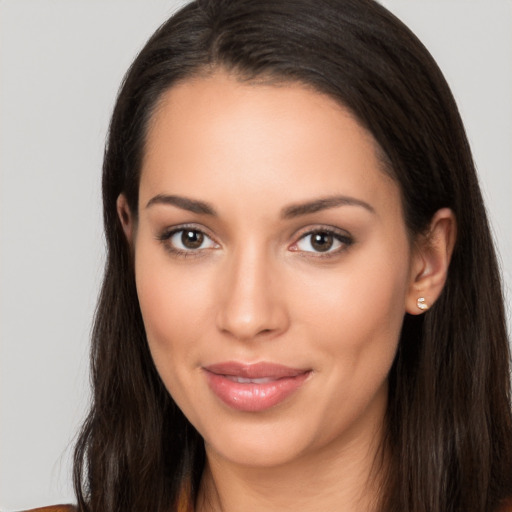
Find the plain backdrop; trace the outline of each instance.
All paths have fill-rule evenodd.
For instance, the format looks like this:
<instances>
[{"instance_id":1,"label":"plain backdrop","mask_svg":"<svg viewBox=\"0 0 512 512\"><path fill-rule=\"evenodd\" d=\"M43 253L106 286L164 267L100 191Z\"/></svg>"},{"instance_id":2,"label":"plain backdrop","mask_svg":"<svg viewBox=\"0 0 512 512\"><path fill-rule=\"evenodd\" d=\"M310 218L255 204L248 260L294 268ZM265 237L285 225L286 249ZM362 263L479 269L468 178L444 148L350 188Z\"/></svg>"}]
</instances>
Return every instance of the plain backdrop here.
<instances>
[{"instance_id":1,"label":"plain backdrop","mask_svg":"<svg viewBox=\"0 0 512 512\"><path fill-rule=\"evenodd\" d=\"M88 395L88 338L104 259L100 207L100 172L104 140L117 88L128 65L152 32L183 2L156 0L0 0L0 415L0 509L4 511L74 501L70 477L70 455L73 438L86 410ZM500 254L509 298L512 282L512 0L389 0L382 2L413 29L435 56L455 93L472 145Z\"/></svg>"}]
</instances>

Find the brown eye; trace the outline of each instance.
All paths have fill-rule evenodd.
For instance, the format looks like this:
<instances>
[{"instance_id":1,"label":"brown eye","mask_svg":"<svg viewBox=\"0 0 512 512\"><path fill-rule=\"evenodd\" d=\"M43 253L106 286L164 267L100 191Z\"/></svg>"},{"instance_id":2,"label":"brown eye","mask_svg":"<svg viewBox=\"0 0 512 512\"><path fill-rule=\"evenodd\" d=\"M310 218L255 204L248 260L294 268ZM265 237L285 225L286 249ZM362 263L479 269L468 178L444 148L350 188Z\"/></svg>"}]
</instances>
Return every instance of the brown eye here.
<instances>
[{"instance_id":1,"label":"brown eye","mask_svg":"<svg viewBox=\"0 0 512 512\"><path fill-rule=\"evenodd\" d=\"M325 252L332 248L334 242L334 238L331 233L323 232L319 232L311 234L311 245L316 251L321 252Z\"/></svg>"},{"instance_id":2,"label":"brown eye","mask_svg":"<svg viewBox=\"0 0 512 512\"><path fill-rule=\"evenodd\" d=\"M160 241L164 243L166 249L173 253L179 254L190 253L199 253L204 250L214 249L219 247L209 236L199 229L190 228L184 227L184 228L172 230L159 236Z\"/></svg>"},{"instance_id":3,"label":"brown eye","mask_svg":"<svg viewBox=\"0 0 512 512\"><path fill-rule=\"evenodd\" d=\"M294 245L294 250L298 250L304 253L335 253L340 252L352 244L354 239L349 235L332 230L324 230L321 229L304 234Z\"/></svg>"},{"instance_id":4,"label":"brown eye","mask_svg":"<svg viewBox=\"0 0 512 512\"><path fill-rule=\"evenodd\" d=\"M196 230L182 230L181 241L184 247L188 249L198 249L203 244L204 238L204 234Z\"/></svg>"}]
</instances>

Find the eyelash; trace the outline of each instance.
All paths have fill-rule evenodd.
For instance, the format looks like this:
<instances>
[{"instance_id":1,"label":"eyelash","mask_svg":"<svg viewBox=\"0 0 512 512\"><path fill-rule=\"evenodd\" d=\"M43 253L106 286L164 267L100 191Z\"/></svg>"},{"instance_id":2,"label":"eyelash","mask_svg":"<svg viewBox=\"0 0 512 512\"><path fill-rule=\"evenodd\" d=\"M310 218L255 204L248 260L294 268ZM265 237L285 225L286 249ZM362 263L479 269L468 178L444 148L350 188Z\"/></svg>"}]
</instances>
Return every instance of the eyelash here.
<instances>
[{"instance_id":1,"label":"eyelash","mask_svg":"<svg viewBox=\"0 0 512 512\"><path fill-rule=\"evenodd\" d=\"M183 225L166 230L157 237L158 240L163 243L166 250L175 256L187 258L192 257L199 257L205 254L204 251L211 248L210 247L201 249L181 249L176 247L170 242L173 236L180 233L189 232L193 232L202 235L206 239L210 240L212 244L218 246L219 244L203 230L194 225Z\"/></svg>"},{"instance_id":2,"label":"eyelash","mask_svg":"<svg viewBox=\"0 0 512 512\"><path fill-rule=\"evenodd\" d=\"M331 258L337 256L349 248L354 243L354 239L347 232L336 229L332 227L324 227L320 226L301 234L296 241L288 249L294 252L299 252L303 257L326 258ZM186 258L203 256L206 250L219 247L219 244L209 235L203 230L194 225L184 225L166 230L156 238L164 245L165 249L173 255ZM218 247L211 247L192 249L180 249L170 243L171 237L187 231L193 232L205 237L212 244ZM316 234L326 235L331 237L341 245L333 250L329 249L324 252L320 251L310 251L300 250L297 246L300 242Z\"/></svg>"},{"instance_id":3,"label":"eyelash","mask_svg":"<svg viewBox=\"0 0 512 512\"><path fill-rule=\"evenodd\" d=\"M332 258L338 256L349 248L355 242L352 236L346 232L332 227L324 226L319 226L302 233L299 237L296 242L294 242L290 248L290 250L299 252L303 257L324 258ZM310 251L300 250L297 246L300 242L306 240L307 238L317 234L326 235L332 237L334 241L338 242L341 245L333 250L330 248L324 252L320 251Z\"/></svg>"}]
</instances>

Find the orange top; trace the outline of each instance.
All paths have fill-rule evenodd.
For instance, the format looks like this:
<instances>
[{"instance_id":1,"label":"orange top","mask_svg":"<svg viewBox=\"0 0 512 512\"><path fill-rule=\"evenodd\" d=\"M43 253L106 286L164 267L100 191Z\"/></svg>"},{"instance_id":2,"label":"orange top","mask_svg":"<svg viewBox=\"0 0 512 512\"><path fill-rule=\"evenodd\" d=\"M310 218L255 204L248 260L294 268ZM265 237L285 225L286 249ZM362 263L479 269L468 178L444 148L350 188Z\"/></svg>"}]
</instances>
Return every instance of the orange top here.
<instances>
[{"instance_id":1,"label":"orange top","mask_svg":"<svg viewBox=\"0 0 512 512\"><path fill-rule=\"evenodd\" d=\"M57 505L53 506L50 506L28 510L25 512L77 512L78 509L74 506L70 505ZM184 500L182 494L182 498L179 500L178 507L178 512L187 512L191 511L189 500ZM504 508L503 506L502 512L512 512L512 500L506 502Z\"/></svg>"},{"instance_id":2,"label":"orange top","mask_svg":"<svg viewBox=\"0 0 512 512\"><path fill-rule=\"evenodd\" d=\"M52 505L54 506L49 506L32 509L23 512L78 512L78 510L75 506L71 505ZM189 500L186 495L182 494L178 501L177 508L177 512L192 512L193 508L191 505Z\"/></svg>"},{"instance_id":3,"label":"orange top","mask_svg":"<svg viewBox=\"0 0 512 512\"><path fill-rule=\"evenodd\" d=\"M77 508L75 506L69 505L55 505L53 506L49 506L33 509L25 512L77 512Z\"/></svg>"}]
</instances>

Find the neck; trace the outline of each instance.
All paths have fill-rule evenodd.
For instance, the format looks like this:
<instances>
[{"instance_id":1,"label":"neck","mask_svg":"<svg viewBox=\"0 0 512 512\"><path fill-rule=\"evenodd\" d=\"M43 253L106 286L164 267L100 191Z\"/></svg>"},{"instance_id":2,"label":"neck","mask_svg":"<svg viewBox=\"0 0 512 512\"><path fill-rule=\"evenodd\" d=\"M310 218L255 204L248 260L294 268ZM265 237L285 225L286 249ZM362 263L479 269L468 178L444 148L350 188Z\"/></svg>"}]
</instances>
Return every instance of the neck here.
<instances>
[{"instance_id":1,"label":"neck","mask_svg":"<svg viewBox=\"0 0 512 512\"><path fill-rule=\"evenodd\" d=\"M292 462L275 467L258 467L240 466L224 458L206 446L207 461L203 475L196 505L196 512L233 512L242 510L246 512L283 512L287 511L316 512L320 509L324 512L370 512L378 509L378 502L385 468L384 455L382 449L382 428L377 432L361 432L348 441L336 440L312 454L306 454Z\"/></svg>"}]
</instances>

